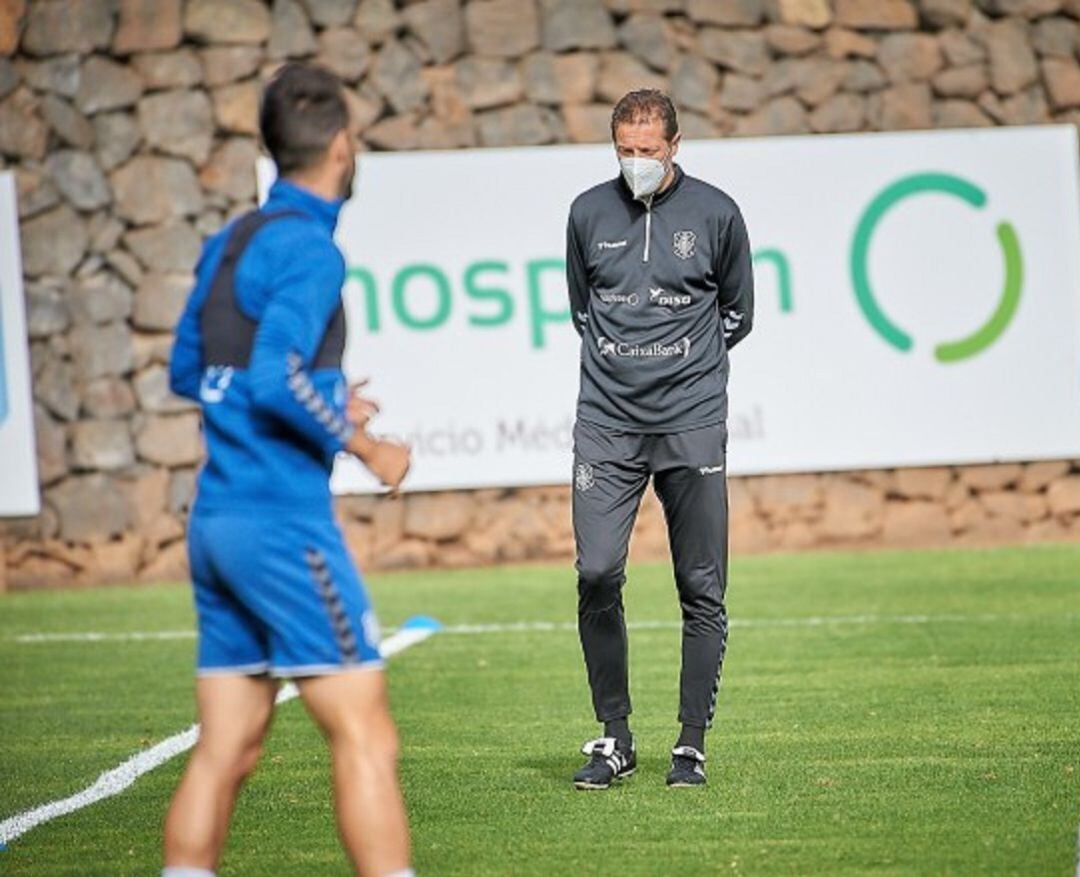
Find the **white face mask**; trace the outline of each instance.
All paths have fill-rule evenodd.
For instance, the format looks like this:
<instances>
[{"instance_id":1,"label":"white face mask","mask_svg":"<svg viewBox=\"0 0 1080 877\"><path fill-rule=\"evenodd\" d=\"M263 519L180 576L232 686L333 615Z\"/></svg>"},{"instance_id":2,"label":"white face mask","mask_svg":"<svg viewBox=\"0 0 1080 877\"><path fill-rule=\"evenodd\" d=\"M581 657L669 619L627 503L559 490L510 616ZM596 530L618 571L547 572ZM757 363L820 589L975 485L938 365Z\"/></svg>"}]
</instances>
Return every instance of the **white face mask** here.
<instances>
[{"instance_id":1,"label":"white face mask","mask_svg":"<svg viewBox=\"0 0 1080 877\"><path fill-rule=\"evenodd\" d=\"M666 164L658 159L634 157L632 158L621 158L619 161L622 174L635 199L645 198L655 193L660 186L667 172Z\"/></svg>"}]
</instances>

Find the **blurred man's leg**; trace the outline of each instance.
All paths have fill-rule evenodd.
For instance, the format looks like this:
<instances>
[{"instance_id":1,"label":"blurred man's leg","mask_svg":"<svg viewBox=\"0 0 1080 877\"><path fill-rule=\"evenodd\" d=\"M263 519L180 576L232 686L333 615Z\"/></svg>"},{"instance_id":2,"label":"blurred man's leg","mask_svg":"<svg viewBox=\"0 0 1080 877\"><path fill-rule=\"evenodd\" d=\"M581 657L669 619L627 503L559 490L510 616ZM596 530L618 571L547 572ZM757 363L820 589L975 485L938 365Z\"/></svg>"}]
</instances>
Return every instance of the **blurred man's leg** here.
<instances>
[{"instance_id":1,"label":"blurred man's leg","mask_svg":"<svg viewBox=\"0 0 1080 877\"><path fill-rule=\"evenodd\" d=\"M363 877L386 877L393 874L409 874L410 860L408 824L397 775L398 736L390 713L384 672L369 668L297 680L301 695L310 714L323 731L331 750L335 807L340 836L357 873Z\"/></svg>"},{"instance_id":2,"label":"blurred man's leg","mask_svg":"<svg viewBox=\"0 0 1080 877\"><path fill-rule=\"evenodd\" d=\"M196 692L200 725L200 735L172 801L165 823L164 858L166 868L177 867L200 868L209 871L216 869L225 841L237 794L258 761L263 740L270 724L277 687L277 682L264 676L224 675L207 675L198 678Z\"/></svg>"}]
</instances>

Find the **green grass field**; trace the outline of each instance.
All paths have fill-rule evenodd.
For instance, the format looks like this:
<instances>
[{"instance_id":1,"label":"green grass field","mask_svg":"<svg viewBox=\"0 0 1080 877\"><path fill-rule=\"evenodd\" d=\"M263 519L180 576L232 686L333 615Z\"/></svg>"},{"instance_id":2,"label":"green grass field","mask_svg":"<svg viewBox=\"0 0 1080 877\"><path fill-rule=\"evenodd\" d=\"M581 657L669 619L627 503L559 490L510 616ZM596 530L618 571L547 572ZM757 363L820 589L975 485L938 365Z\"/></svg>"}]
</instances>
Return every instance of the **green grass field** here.
<instances>
[{"instance_id":1,"label":"green grass field","mask_svg":"<svg viewBox=\"0 0 1080 877\"><path fill-rule=\"evenodd\" d=\"M403 744L402 773L421 874L1076 874L1080 817L1080 546L1020 550L784 556L736 560L729 593L733 623L717 724L709 738L709 787L669 792L662 784L675 731L679 634L673 625L631 631L632 682L640 766L637 775L607 793L576 793L569 783L582 741L596 735L574 630L465 634L446 631L392 659L389 673ZM192 640L25 643L16 637L36 632L185 630L193 624L187 588L174 586L0 596L0 661L4 669L0 717L0 818L74 793L139 749L181 730L192 720ZM262 768L241 798L222 875L347 874L332 824L326 761L321 742L296 701L280 707ZM146 775L124 794L34 829L0 853L0 874L156 874L161 818L184 759L179 758ZM533 568L374 576L370 583L384 626L423 612L450 624L573 620L575 595L569 568ZM675 621L678 610L668 567L638 565L631 570L627 599L630 622Z\"/></svg>"}]
</instances>

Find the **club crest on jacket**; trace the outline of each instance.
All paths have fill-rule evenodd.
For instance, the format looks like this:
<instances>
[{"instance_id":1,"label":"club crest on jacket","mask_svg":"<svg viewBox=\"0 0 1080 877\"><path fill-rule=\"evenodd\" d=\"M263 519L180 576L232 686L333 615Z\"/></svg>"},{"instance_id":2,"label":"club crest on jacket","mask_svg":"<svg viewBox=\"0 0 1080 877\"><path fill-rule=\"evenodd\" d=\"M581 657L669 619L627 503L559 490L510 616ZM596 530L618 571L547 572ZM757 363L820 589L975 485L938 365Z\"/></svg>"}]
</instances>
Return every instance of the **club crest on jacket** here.
<instances>
[{"instance_id":1,"label":"club crest on jacket","mask_svg":"<svg viewBox=\"0 0 1080 877\"><path fill-rule=\"evenodd\" d=\"M673 250L675 255L681 259L690 259L695 253L696 235L693 231L685 230L675 232L673 238Z\"/></svg>"}]
</instances>

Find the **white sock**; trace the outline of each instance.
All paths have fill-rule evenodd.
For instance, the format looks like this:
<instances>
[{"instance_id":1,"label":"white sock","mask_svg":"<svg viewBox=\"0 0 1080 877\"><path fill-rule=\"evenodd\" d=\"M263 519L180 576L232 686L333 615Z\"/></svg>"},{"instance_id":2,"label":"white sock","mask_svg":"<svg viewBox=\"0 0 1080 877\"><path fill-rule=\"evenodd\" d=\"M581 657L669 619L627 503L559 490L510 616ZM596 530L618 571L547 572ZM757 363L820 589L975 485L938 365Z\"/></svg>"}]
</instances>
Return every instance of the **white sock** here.
<instances>
[{"instance_id":1,"label":"white sock","mask_svg":"<svg viewBox=\"0 0 1080 877\"><path fill-rule=\"evenodd\" d=\"M415 877L415 871L411 867L409 868L401 869L384 875L384 877Z\"/></svg>"},{"instance_id":2,"label":"white sock","mask_svg":"<svg viewBox=\"0 0 1080 877\"><path fill-rule=\"evenodd\" d=\"M173 866L171 867L165 867L162 872L162 877L215 877L215 872L210 870L196 867L184 866Z\"/></svg>"}]
</instances>

